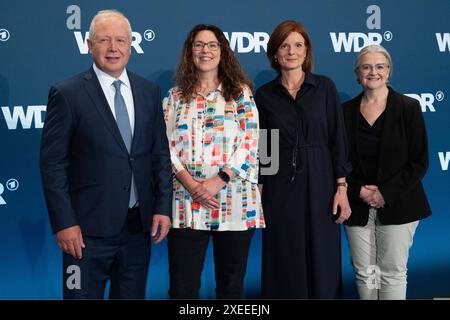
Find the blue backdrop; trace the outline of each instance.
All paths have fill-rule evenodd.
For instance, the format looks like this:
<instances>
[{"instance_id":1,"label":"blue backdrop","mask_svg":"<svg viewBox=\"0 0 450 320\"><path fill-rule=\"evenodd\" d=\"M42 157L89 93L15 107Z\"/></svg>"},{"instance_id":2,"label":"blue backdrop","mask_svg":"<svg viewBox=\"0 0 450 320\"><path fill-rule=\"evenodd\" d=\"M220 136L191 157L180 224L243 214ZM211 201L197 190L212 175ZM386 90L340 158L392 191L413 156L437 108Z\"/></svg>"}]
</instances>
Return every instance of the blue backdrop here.
<instances>
[{"instance_id":1,"label":"blue backdrop","mask_svg":"<svg viewBox=\"0 0 450 320\"><path fill-rule=\"evenodd\" d=\"M53 299L62 297L62 277L61 256L50 230L40 182L38 166L39 147L49 86L53 83L89 68L92 62L87 52L86 37L90 21L98 10L115 8L123 12L131 21L134 39L131 59L128 68L159 84L165 93L171 87L173 74L184 39L191 28L197 23L213 23L223 28L240 61L257 87L275 77L265 57L265 46L272 30L282 20L295 19L304 23L311 37L317 73L333 78L343 101L360 93L352 68L356 53L361 47L372 42L380 43L390 51L394 61L394 70L391 85L400 92L411 95L421 101L429 137L430 165L424 183L434 214L420 224L410 253L408 298L450 297L450 188L448 166L450 159L450 141L448 131L450 116L450 22L450 0L367 1L363 0L321 0L311 1L295 0L223 1L219 4L209 1L147 1L141 0L125 1L1 0L0 5L0 284L0 298ZM149 299L166 299L168 286L167 248L165 242L153 248L147 293ZM246 280L247 297L257 298L259 293L260 259L261 240L258 232L252 244ZM356 293L346 240L343 233L343 257L345 297L354 298ZM204 270L201 297L214 298L214 279L211 249Z\"/></svg>"}]
</instances>

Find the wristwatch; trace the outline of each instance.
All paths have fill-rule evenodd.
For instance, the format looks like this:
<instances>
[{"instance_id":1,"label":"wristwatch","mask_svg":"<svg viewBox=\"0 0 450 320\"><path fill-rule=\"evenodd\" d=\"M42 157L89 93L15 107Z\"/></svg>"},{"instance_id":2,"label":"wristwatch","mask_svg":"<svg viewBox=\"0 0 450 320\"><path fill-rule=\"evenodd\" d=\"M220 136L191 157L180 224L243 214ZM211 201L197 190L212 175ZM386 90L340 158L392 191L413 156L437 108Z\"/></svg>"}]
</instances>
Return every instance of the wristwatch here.
<instances>
[{"instance_id":1,"label":"wristwatch","mask_svg":"<svg viewBox=\"0 0 450 320\"><path fill-rule=\"evenodd\" d=\"M220 169L218 173L219 178L225 182L225 183L229 183L230 180L230 176L225 172L221 170L223 169Z\"/></svg>"},{"instance_id":2,"label":"wristwatch","mask_svg":"<svg viewBox=\"0 0 450 320\"><path fill-rule=\"evenodd\" d=\"M347 182L339 182L337 183L337 187L343 186L342 187L348 188L348 186Z\"/></svg>"}]
</instances>

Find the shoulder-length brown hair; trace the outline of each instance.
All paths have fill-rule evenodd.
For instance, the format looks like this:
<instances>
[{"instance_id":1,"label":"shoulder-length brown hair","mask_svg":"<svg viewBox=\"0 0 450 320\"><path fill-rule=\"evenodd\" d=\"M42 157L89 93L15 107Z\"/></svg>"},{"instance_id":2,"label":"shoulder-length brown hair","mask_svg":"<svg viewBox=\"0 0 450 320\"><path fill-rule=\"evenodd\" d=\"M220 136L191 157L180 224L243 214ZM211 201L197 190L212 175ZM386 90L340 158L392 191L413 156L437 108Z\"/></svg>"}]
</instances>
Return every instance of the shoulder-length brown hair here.
<instances>
[{"instance_id":1,"label":"shoulder-length brown hair","mask_svg":"<svg viewBox=\"0 0 450 320\"><path fill-rule=\"evenodd\" d=\"M218 69L218 76L222 86L222 93L226 101L238 98L241 93L241 89L242 85L247 85L252 88L251 82L243 71L229 44L222 31L217 26L211 25L199 24L192 29L185 40L184 45L182 49L180 61L176 73L176 84L180 90L183 102L190 102L197 86L199 82L196 68L193 61L192 48L193 42L198 32L205 30L213 32L220 45L221 57Z\"/></svg>"},{"instance_id":2,"label":"shoulder-length brown hair","mask_svg":"<svg viewBox=\"0 0 450 320\"><path fill-rule=\"evenodd\" d=\"M312 71L314 65L313 64L312 45L308 34L302 24L296 21L292 20L286 20L279 24L274 30L271 35L267 45L267 56L272 67L274 69L279 73L281 68L278 62L275 58L275 55L281 45L289 35L293 32L297 32L301 34L305 40L305 44L307 51L306 55L305 60L302 65L303 71Z\"/></svg>"}]
</instances>

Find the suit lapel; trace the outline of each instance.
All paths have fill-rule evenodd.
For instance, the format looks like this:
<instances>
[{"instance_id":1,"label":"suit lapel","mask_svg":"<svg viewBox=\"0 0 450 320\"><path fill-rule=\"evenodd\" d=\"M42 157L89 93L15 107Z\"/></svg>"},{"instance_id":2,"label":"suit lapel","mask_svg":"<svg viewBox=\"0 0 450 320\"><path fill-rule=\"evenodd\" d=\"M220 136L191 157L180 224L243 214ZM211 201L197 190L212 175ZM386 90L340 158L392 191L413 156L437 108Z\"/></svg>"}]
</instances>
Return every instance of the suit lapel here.
<instances>
[{"instance_id":1,"label":"suit lapel","mask_svg":"<svg viewBox=\"0 0 450 320\"><path fill-rule=\"evenodd\" d=\"M128 152L121 135L119 130L115 119L112 113L106 98L96 75L91 67L87 73L86 71L85 77L86 81L85 86L87 92L100 115L108 129L114 137L117 142L125 152L129 153Z\"/></svg>"}]
</instances>

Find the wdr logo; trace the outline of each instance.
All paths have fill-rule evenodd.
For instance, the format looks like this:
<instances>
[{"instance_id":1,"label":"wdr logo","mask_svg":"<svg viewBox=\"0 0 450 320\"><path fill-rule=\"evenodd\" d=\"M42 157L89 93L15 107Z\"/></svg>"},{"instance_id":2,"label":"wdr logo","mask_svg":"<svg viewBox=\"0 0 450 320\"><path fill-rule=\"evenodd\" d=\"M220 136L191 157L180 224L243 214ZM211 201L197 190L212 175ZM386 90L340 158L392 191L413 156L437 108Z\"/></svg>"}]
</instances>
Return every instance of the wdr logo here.
<instances>
[{"instance_id":1,"label":"wdr logo","mask_svg":"<svg viewBox=\"0 0 450 320\"><path fill-rule=\"evenodd\" d=\"M83 37L82 32L78 31L74 31L74 34L80 54L88 54L89 52L87 42L88 37L89 39L89 32L85 32L84 36ZM142 38L141 34L133 31L132 34L133 39L132 40L131 46L135 49L136 53L140 54L144 54L144 52L141 46ZM152 41L155 37L155 33L151 30L146 30L147 33L145 39L148 41ZM152 37L147 35L152 34Z\"/></svg>"},{"instance_id":2,"label":"wdr logo","mask_svg":"<svg viewBox=\"0 0 450 320\"><path fill-rule=\"evenodd\" d=\"M434 106L435 100L439 102L444 100L445 94L441 91L437 91L435 94L429 93L413 94L415 93L404 94L419 101L421 106L422 112L426 112L428 108L429 112L436 112L435 105Z\"/></svg>"},{"instance_id":3,"label":"wdr logo","mask_svg":"<svg viewBox=\"0 0 450 320\"><path fill-rule=\"evenodd\" d=\"M75 5L69 5L67 8L66 13L69 14L66 21L66 25L69 30L81 30L81 10L79 6ZM87 40L89 37L89 32L85 32L83 36L82 31L74 31L75 38L80 54L89 54L88 49ZM144 54L141 44L143 38L141 34L137 32L133 31L132 34L132 41L131 46L135 49L136 53L140 54ZM154 31L150 29L146 29L144 33L144 39L149 42L154 40L156 36Z\"/></svg>"},{"instance_id":4,"label":"wdr logo","mask_svg":"<svg viewBox=\"0 0 450 320\"><path fill-rule=\"evenodd\" d=\"M443 171L447 171L448 169L449 164L450 160L450 152L448 151L444 153L445 152L438 152L438 154L442 170Z\"/></svg>"},{"instance_id":5,"label":"wdr logo","mask_svg":"<svg viewBox=\"0 0 450 320\"><path fill-rule=\"evenodd\" d=\"M437 33L435 34L438 46L440 52L443 52L450 51L450 33Z\"/></svg>"},{"instance_id":6,"label":"wdr logo","mask_svg":"<svg viewBox=\"0 0 450 320\"><path fill-rule=\"evenodd\" d=\"M3 194L5 190L5 186L7 190L12 191L12 192L17 190L19 187L19 182L15 179L8 179L4 187L4 185L0 183L0 205L6 205L7 203L2 195Z\"/></svg>"},{"instance_id":7,"label":"wdr logo","mask_svg":"<svg viewBox=\"0 0 450 320\"><path fill-rule=\"evenodd\" d=\"M19 122L23 129L27 129L34 128L38 129L43 128L44 123L42 113L46 111L46 105L30 105L26 109L22 106L14 106L11 113L9 106L3 106L1 107L4 119L9 130L16 130Z\"/></svg>"},{"instance_id":8,"label":"wdr logo","mask_svg":"<svg viewBox=\"0 0 450 320\"><path fill-rule=\"evenodd\" d=\"M351 32L347 33L343 32L336 33L334 32L330 32L330 37L332 42L333 48L335 52L342 52L343 49L346 52L359 52L364 47L368 45L376 44L380 45L384 39L386 41L391 41L393 38L393 34L389 31L385 31L383 34L375 32L370 32L366 34L361 32ZM371 15L367 18L366 25L369 30L377 30L381 29L381 10L379 6L375 5L371 5L367 8L366 13Z\"/></svg>"},{"instance_id":9,"label":"wdr logo","mask_svg":"<svg viewBox=\"0 0 450 320\"><path fill-rule=\"evenodd\" d=\"M231 50L235 52L242 53L248 53L252 51L256 53L260 53L262 48L265 52L267 49L267 44L269 40L269 34L264 32L254 32L253 34L246 32L231 32L231 36L228 32L224 32L224 35L230 43Z\"/></svg>"}]
</instances>

